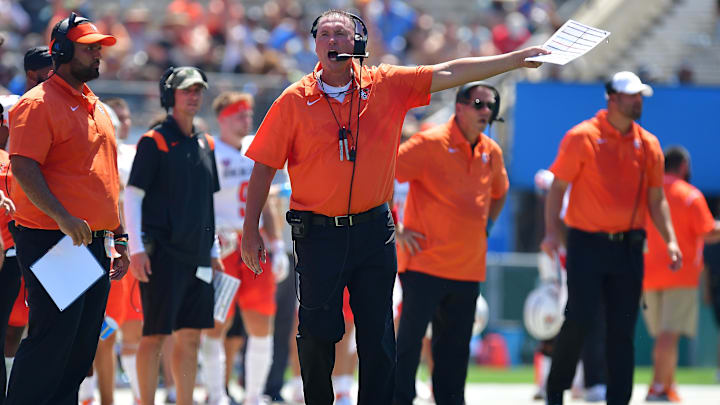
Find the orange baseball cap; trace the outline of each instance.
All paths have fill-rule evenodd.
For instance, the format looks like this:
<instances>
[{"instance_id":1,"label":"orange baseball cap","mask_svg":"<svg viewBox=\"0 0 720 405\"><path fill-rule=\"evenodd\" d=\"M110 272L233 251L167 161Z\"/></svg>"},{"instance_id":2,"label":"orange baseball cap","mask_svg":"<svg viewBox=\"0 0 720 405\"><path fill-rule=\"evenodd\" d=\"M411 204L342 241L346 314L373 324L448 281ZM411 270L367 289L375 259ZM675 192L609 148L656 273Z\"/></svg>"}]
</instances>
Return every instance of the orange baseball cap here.
<instances>
[{"instance_id":1,"label":"orange baseball cap","mask_svg":"<svg viewBox=\"0 0 720 405\"><path fill-rule=\"evenodd\" d=\"M117 41L115 37L111 35L101 34L93 23L89 22L85 22L71 28L67 35L68 39L74 42L84 44L89 44L100 43L104 46L111 46L115 45Z\"/></svg>"}]
</instances>

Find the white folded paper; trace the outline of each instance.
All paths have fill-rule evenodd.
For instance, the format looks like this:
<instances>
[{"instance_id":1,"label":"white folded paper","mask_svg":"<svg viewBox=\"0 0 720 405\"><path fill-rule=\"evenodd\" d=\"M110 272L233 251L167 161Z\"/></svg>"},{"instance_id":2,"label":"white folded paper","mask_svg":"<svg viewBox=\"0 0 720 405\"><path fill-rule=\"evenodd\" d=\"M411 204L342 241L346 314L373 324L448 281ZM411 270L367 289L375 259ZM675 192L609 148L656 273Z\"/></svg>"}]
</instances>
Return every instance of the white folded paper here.
<instances>
[{"instance_id":1,"label":"white folded paper","mask_svg":"<svg viewBox=\"0 0 720 405\"><path fill-rule=\"evenodd\" d=\"M63 236L64 237L43 256L29 267L52 299L60 311L64 310L106 273L86 246L73 246L71 237Z\"/></svg>"},{"instance_id":2,"label":"white folded paper","mask_svg":"<svg viewBox=\"0 0 720 405\"><path fill-rule=\"evenodd\" d=\"M585 54L594 48L609 36L610 32L606 31L583 24L573 20L568 20L565 24L548 39L541 47L552 52L546 55L539 55L526 58L525 61L547 62L560 65L564 65L573 60Z\"/></svg>"},{"instance_id":3,"label":"white folded paper","mask_svg":"<svg viewBox=\"0 0 720 405\"><path fill-rule=\"evenodd\" d=\"M225 322L230 307L233 303L233 299L240 285L240 280L225 273L216 271L213 276L214 298L215 302L214 309L214 319L220 322Z\"/></svg>"}]
</instances>

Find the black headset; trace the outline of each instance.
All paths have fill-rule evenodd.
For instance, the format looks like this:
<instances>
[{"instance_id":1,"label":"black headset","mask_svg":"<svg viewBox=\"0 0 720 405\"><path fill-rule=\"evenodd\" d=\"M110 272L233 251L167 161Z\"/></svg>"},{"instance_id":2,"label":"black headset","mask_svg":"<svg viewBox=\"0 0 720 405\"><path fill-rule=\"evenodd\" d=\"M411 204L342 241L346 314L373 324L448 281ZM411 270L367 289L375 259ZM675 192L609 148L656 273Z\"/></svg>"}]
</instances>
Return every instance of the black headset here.
<instances>
[{"instance_id":1,"label":"black headset","mask_svg":"<svg viewBox=\"0 0 720 405\"><path fill-rule=\"evenodd\" d=\"M327 15L335 13L346 16L353 20L355 26L354 39L354 44L353 55L366 55L366 47L368 39L368 32L367 27L363 20L358 16L349 12L340 10L333 10L322 14L315 19L312 25L311 32L313 38L316 38L319 20ZM359 23L362 29L362 34L358 32L358 23Z\"/></svg>"},{"instance_id":2,"label":"black headset","mask_svg":"<svg viewBox=\"0 0 720 405\"><path fill-rule=\"evenodd\" d=\"M489 89L493 93L495 100L495 105L491 110L491 114L488 125L490 125L495 121L504 122L504 118L499 117L500 105L501 100L499 92L495 87L488 83L483 81L477 81L475 82L471 82L464 85L459 88L456 98L456 103L463 101L469 98L469 91L474 88L480 86Z\"/></svg>"},{"instance_id":3,"label":"black headset","mask_svg":"<svg viewBox=\"0 0 720 405\"><path fill-rule=\"evenodd\" d=\"M613 86L612 81L613 80L609 80L605 82L605 86L606 94L609 95L616 93L618 93L617 92Z\"/></svg>"},{"instance_id":4,"label":"black headset","mask_svg":"<svg viewBox=\"0 0 720 405\"><path fill-rule=\"evenodd\" d=\"M169 108L173 107L175 102L174 95L174 89L172 85L172 82L176 73L181 69L187 68L191 68L199 72L203 80L207 83L208 81L206 73L202 70L196 67L188 66L183 67L169 67L163 74L159 82L160 99L161 105L164 109L169 110Z\"/></svg>"},{"instance_id":5,"label":"black headset","mask_svg":"<svg viewBox=\"0 0 720 405\"><path fill-rule=\"evenodd\" d=\"M51 38L53 41L51 49L51 53L56 69L59 65L67 63L72 60L74 53L74 46L72 41L67 38L69 31L80 24L92 22L89 19L77 16L73 11L68 18L61 21L54 29L52 33Z\"/></svg>"}]
</instances>

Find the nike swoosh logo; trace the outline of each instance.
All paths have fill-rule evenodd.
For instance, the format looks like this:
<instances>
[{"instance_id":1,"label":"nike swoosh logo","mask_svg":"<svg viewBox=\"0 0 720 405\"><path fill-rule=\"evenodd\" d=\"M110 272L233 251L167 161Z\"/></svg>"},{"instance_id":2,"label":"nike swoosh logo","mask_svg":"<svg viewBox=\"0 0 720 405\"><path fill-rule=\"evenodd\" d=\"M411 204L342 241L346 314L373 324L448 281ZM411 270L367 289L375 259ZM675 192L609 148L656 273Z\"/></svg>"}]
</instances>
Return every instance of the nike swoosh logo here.
<instances>
[{"instance_id":1,"label":"nike swoosh logo","mask_svg":"<svg viewBox=\"0 0 720 405\"><path fill-rule=\"evenodd\" d=\"M79 105L78 105L74 107L70 107L70 108L73 112L77 110L79 107Z\"/></svg>"},{"instance_id":2,"label":"nike swoosh logo","mask_svg":"<svg viewBox=\"0 0 720 405\"><path fill-rule=\"evenodd\" d=\"M321 98L322 97L318 97L317 99L311 102L312 101L307 101L307 105L310 106L314 104L320 100Z\"/></svg>"}]
</instances>

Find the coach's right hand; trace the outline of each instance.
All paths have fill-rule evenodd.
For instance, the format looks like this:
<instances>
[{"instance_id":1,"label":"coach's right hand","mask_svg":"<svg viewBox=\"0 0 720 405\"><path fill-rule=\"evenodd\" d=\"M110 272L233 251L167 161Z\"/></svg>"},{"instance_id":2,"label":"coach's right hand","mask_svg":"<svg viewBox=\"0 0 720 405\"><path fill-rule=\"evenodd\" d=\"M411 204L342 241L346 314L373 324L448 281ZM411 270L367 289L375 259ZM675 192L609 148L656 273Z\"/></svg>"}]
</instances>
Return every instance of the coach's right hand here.
<instances>
[{"instance_id":1,"label":"coach's right hand","mask_svg":"<svg viewBox=\"0 0 720 405\"><path fill-rule=\"evenodd\" d=\"M144 252L140 252L131 255L130 262L130 270L135 278L139 281L145 283L149 282L149 275L152 274L150 262L148 255Z\"/></svg>"},{"instance_id":2,"label":"coach's right hand","mask_svg":"<svg viewBox=\"0 0 720 405\"><path fill-rule=\"evenodd\" d=\"M243 229L241 244L242 261L257 275L261 274L263 271L260 265L261 260L264 264L267 259L267 253L261 236L257 227L250 226L246 224Z\"/></svg>"},{"instance_id":3,"label":"coach's right hand","mask_svg":"<svg viewBox=\"0 0 720 405\"><path fill-rule=\"evenodd\" d=\"M549 257L553 258L556 254L561 245L561 241L555 233L546 233L542 241L540 246L542 251L546 253Z\"/></svg>"},{"instance_id":4,"label":"coach's right hand","mask_svg":"<svg viewBox=\"0 0 720 405\"><path fill-rule=\"evenodd\" d=\"M73 245L78 246L82 245L87 246L92 242L92 232L88 223L84 220L68 214L68 215L56 221L61 231L72 239Z\"/></svg>"}]
</instances>

